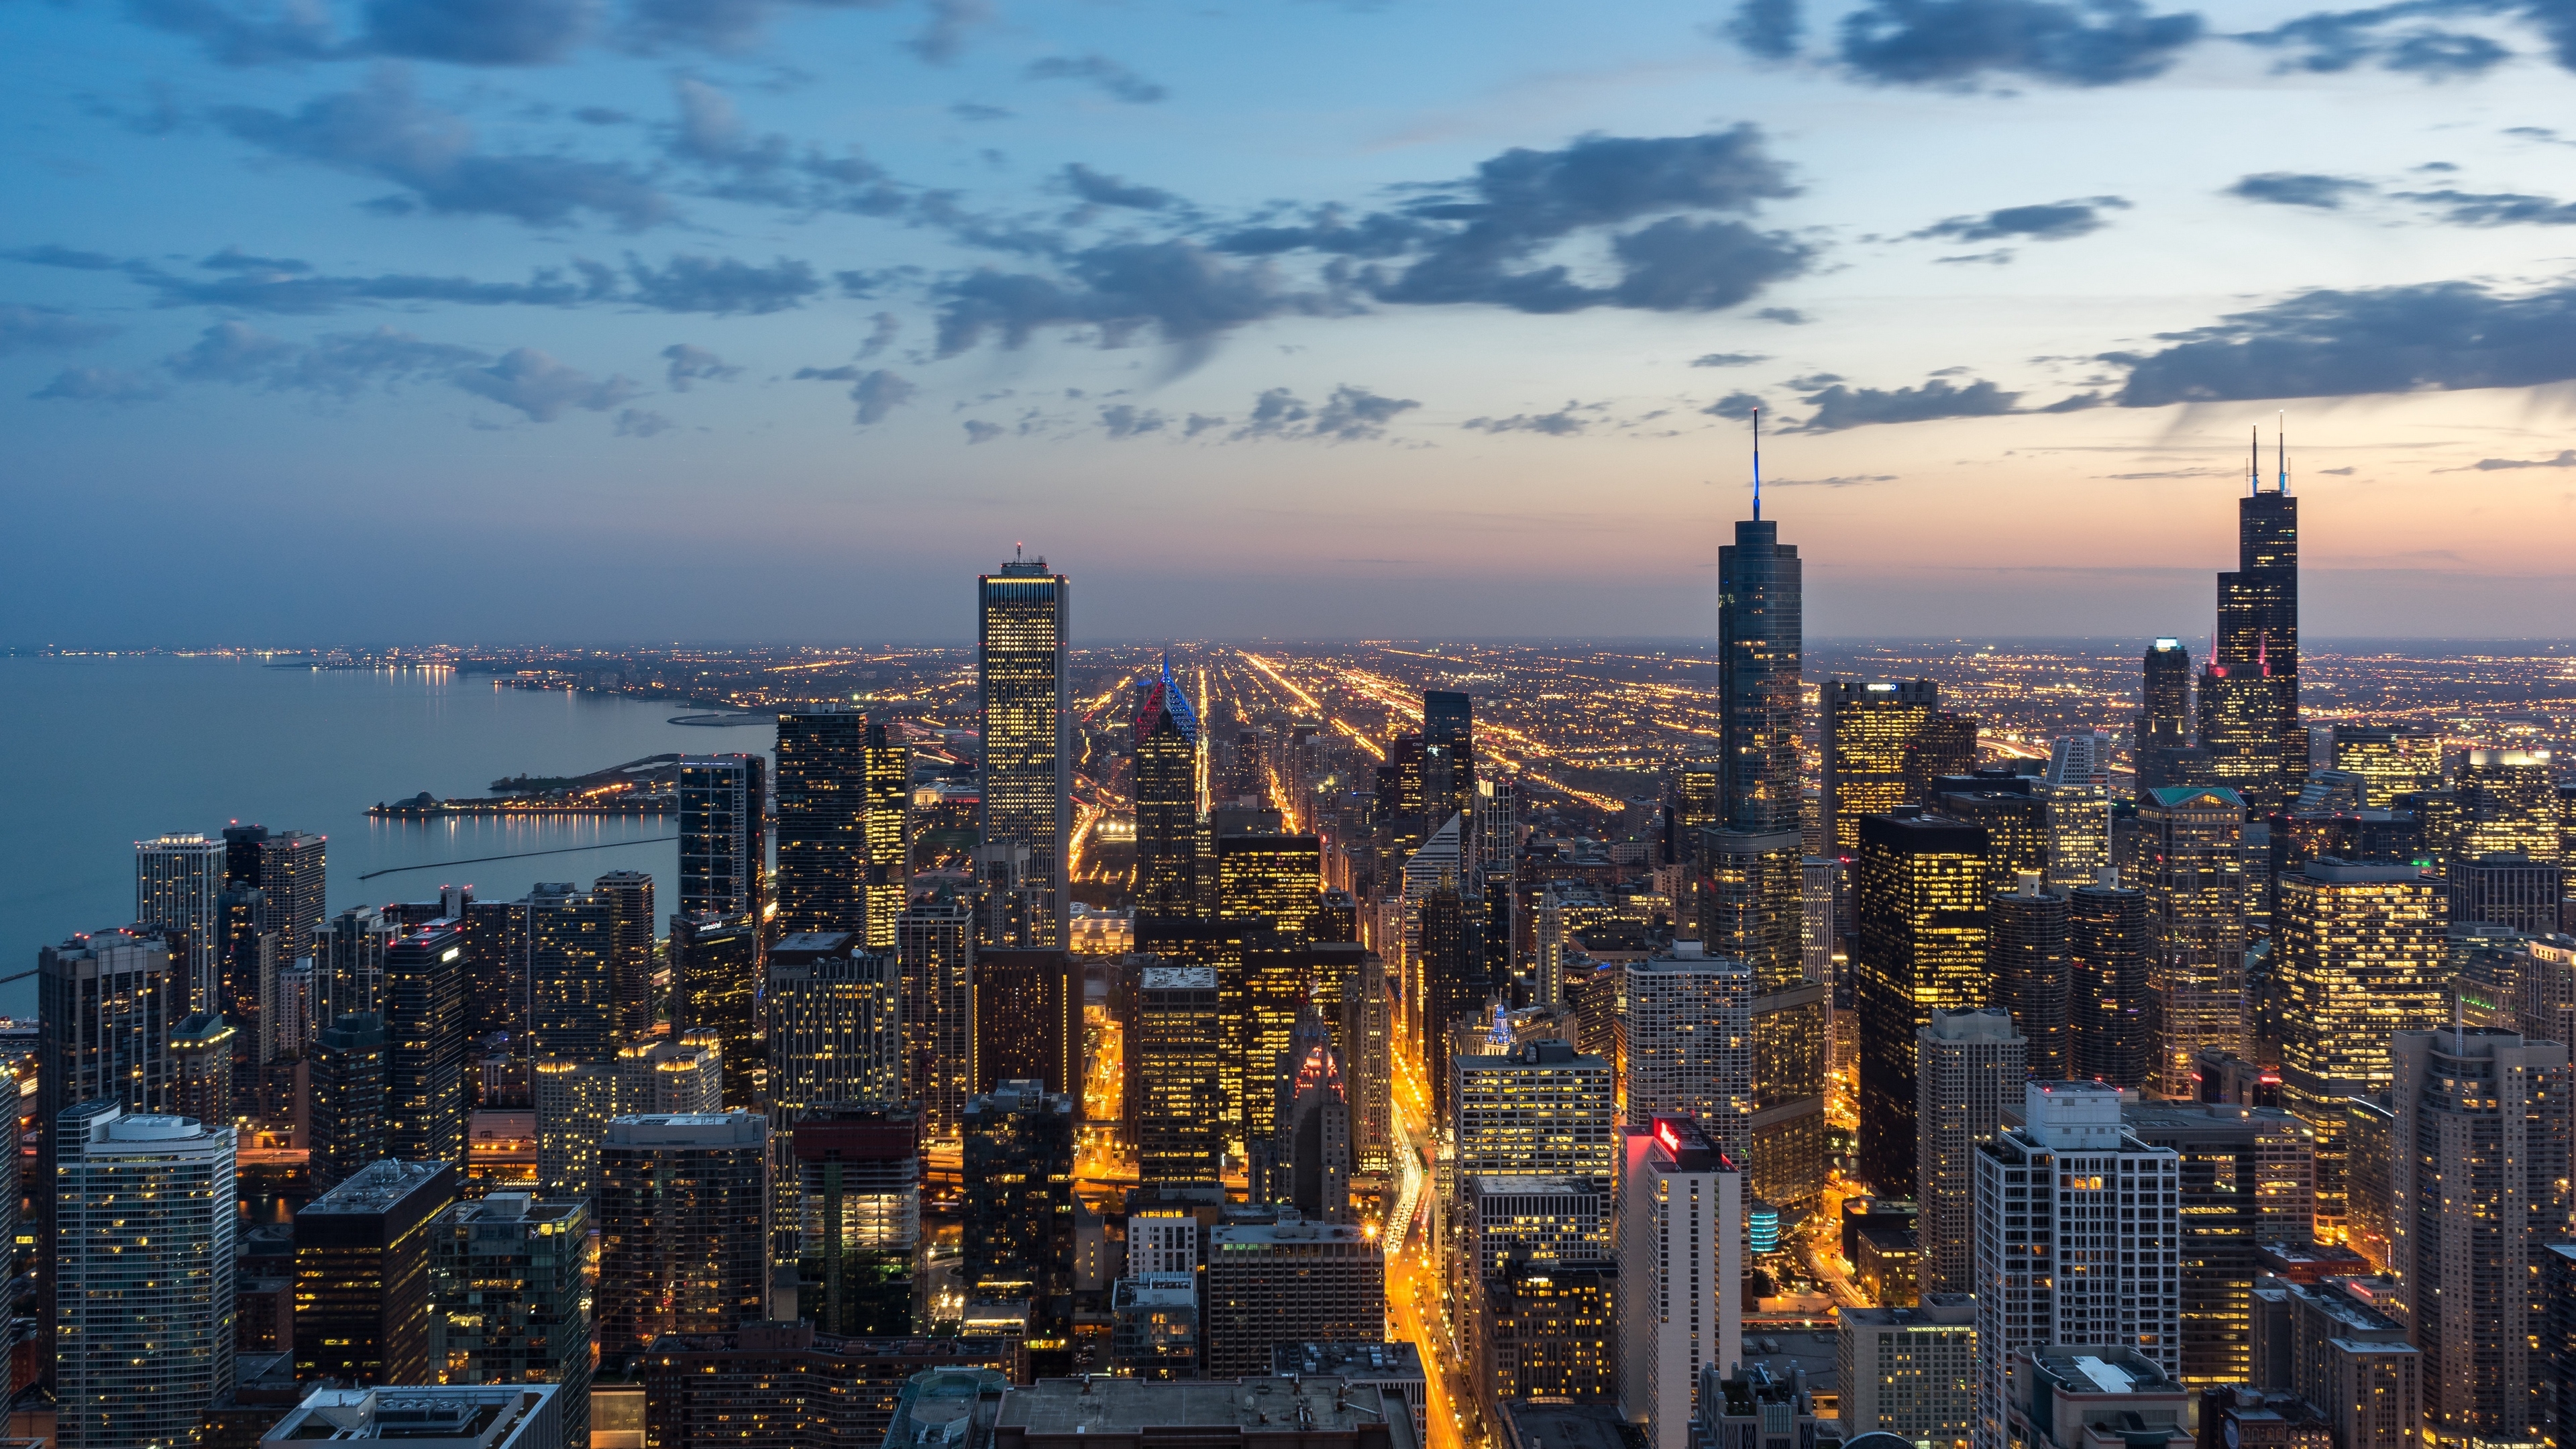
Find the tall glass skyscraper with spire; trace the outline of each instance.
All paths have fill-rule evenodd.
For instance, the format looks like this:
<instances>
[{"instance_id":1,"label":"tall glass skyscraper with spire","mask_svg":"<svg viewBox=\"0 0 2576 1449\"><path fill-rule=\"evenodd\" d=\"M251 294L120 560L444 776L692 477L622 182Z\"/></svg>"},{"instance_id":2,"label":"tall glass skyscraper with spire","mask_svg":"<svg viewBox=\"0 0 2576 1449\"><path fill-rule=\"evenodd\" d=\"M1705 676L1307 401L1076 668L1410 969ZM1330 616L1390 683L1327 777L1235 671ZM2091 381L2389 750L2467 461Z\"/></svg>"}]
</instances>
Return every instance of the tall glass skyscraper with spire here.
<instances>
[{"instance_id":1,"label":"tall glass skyscraper with spire","mask_svg":"<svg viewBox=\"0 0 2576 1449\"><path fill-rule=\"evenodd\" d=\"M1069 657L1069 585L1064 575L1050 573L1043 559L1016 558L979 579L979 675L982 735L981 841L988 846L1026 846L1029 874L1022 884L1033 891L1030 945L1062 947L1068 938L1071 783Z\"/></svg>"},{"instance_id":2,"label":"tall glass skyscraper with spire","mask_svg":"<svg viewBox=\"0 0 2576 1449\"><path fill-rule=\"evenodd\" d=\"M1721 546L1719 627L1721 738L1716 825L1697 840L1702 932L1707 954L1746 961L1754 974L1754 1052L1749 1191L1776 1206L1806 1205L1821 1194L1826 1174L1824 1096L1827 984L1806 980L1802 937L1804 841L1801 826L1803 579L1796 548L1778 543L1776 522L1761 519L1756 438L1754 518L1736 523L1734 544Z\"/></svg>"},{"instance_id":3,"label":"tall glass skyscraper with spire","mask_svg":"<svg viewBox=\"0 0 2576 1449\"><path fill-rule=\"evenodd\" d=\"M2235 788L2255 815L2277 812L2296 798L2307 772L2308 744L2299 713L2297 501L2288 492L2285 444L2274 490L2262 489L2258 460L2249 475L2250 494L2239 500L2240 568L2217 575L2217 631L2199 687L2200 736L2218 784Z\"/></svg>"}]
</instances>

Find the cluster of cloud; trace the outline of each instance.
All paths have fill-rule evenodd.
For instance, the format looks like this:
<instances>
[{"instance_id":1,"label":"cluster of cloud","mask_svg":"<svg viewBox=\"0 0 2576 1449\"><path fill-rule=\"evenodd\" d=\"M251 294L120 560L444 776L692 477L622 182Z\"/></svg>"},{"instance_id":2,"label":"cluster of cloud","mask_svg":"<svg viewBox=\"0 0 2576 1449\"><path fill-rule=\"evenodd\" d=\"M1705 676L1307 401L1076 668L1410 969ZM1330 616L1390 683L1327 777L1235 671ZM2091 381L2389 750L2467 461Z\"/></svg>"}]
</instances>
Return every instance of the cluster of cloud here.
<instances>
[{"instance_id":1,"label":"cluster of cloud","mask_svg":"<svg viewBox=\"0 0 2576 1449\"><path fill-rule=\"evenodd\" d=\"M629 252L622 268L578 258L563 268L538 268L524 284L408 274L332 277L299 259L250 256L229 248L198 261L198 275L170 270L148 259L126 259L55 245L0 251L0 259L63 269L120 273L149 290L160 306L196 305L276 315L317 315L360 306L420 303L565 307L588 304L618 304L677 313L762 314L800 306L825 288L805 262L782 258L766 266L729 259L676 253L657 267Z\"/></svg>"},{"instance_id":2,"label":"cluster of cloud","mask_svg":"<svg viewBox=\"0 0 2576 1449\"><path fill-rule=\"evenodd\" d=\"M621 374L599 379L534 347L515 347L496 357L483 350L427 340L385 325L363 332L329 333L304 343L270 335L235 319L207 326L193 344L146 369L79 367L64 369L32 397L49 400L130 403L161 399L178 383L218 384L344 403L370 392L396 392L409 385L441 384L502 405L539 424L554 421L575 410L603 413L619 409L618 433L648 437L673 425L659 414L625 407L644 390ZM677 343L663 351L673 391L686 391L694 381L728 381L742 372L708 349ZM28 309L0 308L0 324Z\"/></svg>"},{"instance_id":3,"label":"cluster of cloud","mask_svg":"<svg viewBox=\"0 0 2576 1449\"><path fill-rule=\"evenodd\" d=\"M2094 88L2146 80L2167 72L2191 47L2222 35L2197 11L2152 12L2139 0L1870 0L1840 17L1830 49L1816 57L1862 83L1962 88L2005 80ZM2310 13L2260 31L2225 33L2223 39L2275 53L2277 70L2332 74L2368 65L2437 82L2480 75L2511 58L2512 50L2486 34L2443 27L2460 20L2506 21L2536 33L2550 59L2576 71L2576 11L2563 0L2394 0L2371 8ZM1802 0L1739 0L1717 32L1753 56L1778 63L1808 57Z\"/></svg>"},{"instance_id":4,"label":"cluster of cloud","mask_svg":"<svg viewBox=\"0 0 2576 1449\"><path fill-rule=\"evenodd\" d=\"M196 40L211 59L228 66L286 65L390 57L476 67L526 67L561 63L590 43L649 53L679 48L737 55L754 47L777 16L798 8L892 9L896 0L632 0L617 10L595 0L366 0L355 32L341 35L326 6L301 4L262 6L233 0L129 0L129 12L144 24ZM927 62L944 65L956 59L970 33L993 19L988 0L923 0L921 26L902 46Z\"/></svg>"},{"instance_id":5,"label":"cluster of cloud","mask_svg":"<svg viewBox=\"0 0 2576 1449\"><path fill-rule=\"evenodd\" d=\"M1418 400L1390 397L1363 386L1340 383L1318 404L1308 402L1289 387L1268 388L1257 395L1239 423L1231 416L1189 412L1174 417L1158 409L1125 402L1098 405L1089 426L1113 442L1155 437L1178 441L1234 442L1305 441L1339 444L1384 439L1394 419L1421 406ZM1010 435L1029 436L1063 432L1066 420L1032 408L1012 427L977 418L962 422L970 446Z\"/></svg>"},{"instance_id":6,"label":"cluster of cloud","mask_svg":"<svg viewBox=\"0 0 2576 1449\"><path fill-rule=\"evenodd\" d=\"M2453 186L2417 191L2386 187L2364 178L2311 173L2270 172L2245 175L2225 191L2242 200L2327 211L2340 210L2360 201L2380 198L2414 205L2435 222L2472 227L2576 225L2576 203L2534 193L2466 191Z\"/></svg>"}]
</instances>

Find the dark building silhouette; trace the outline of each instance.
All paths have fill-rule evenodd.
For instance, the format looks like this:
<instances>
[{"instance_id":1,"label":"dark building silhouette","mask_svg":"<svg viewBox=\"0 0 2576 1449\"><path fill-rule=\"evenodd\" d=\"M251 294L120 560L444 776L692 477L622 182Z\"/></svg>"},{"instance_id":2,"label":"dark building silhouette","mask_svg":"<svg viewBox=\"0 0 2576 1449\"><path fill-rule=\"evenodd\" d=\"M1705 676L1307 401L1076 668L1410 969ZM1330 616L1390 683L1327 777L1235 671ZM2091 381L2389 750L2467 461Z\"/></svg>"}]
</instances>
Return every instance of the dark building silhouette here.
<instances>
[{"instance_id":1,"label":"dark building silhouette","mask_svg":"<svg viewBox=\"0 0 2576 1449\"><path fill-rule=\"evenodd\" d=\"M507 1033L514 1043L528 1032L529 899L513 901L469 901L465 907L467 983L466 1028L469 1040L481 1040L495 1033Z\"/></svg>"},{"instance_id":2,"label":"dark building silhouette","mask_svg":"<svg viewBox=\"0 0 2576 1449\"><path fill-rule=\"evenodd\" d=\"M1198 887L1199 798L1198 775L1199 723L1194 707L1172 675L1167 657L1159 675L1140 681L1132 734L1136 823L1135 911L1134 942L1136 951L1160 955L1173 964L1198 959L1202 947Z\"/></svg>"},{"instance_id":3,"label":"dark building silhouette","mask_svg":"<svg viewBox=\"0 0 2576 1449\"><path fill-rule=\"evenodd\" d=\"M2143 1087L2153 1063L2148 1006L2149 957L2154 943L2144 891L2119 886L2116 872L2105 872L2103 880L2073 889L2067 896L2067 949L2070 978L2070 1021L2073 1057L2071 1077L2127 1088Z\"/></svg>"},{"instance_id":4,"label":"dark building silhouette","mask_svg":"<svg viewBox=\"0 0 2576 1449\"><path fill-rule=\"evenodd\" d=\"M828 1333L865 1336L905 1335L916 1330L916 1258L921 1249L919 1119L907 1111L827 1106L794 1114L789 1162L799 1219L796 1241L798 1316Z\"/></svg>"},{"instance_id":5,"label":"dark building silhouette","mask_svg":"<svg viewBox=\"0 0 2576 1449\"><path fill-rule=\"evenodd\" d=\"M2258 468L2248 480L2252 491L2239 501L2239 567L2218 575L2217 633L2199 685L2199 744L2208 750L2217 783L2236 789L2257 816L2280 810L2296 797L2307 772L2308 744L2298 707L2299 635L2297 505L2288 492L2285 456L2274 490L2263 490Z\"/></svg>"},{"instance_id":6,"label":"dark building silhouette","mask_svg":"<svg viewBox=\"0 0 2576 1449\"><path fill-rule=\"evenodd\" d=\"M397 1385L434 1383L429 1344L431 1311L430 1260L434 1221L456 1201L459 1175L453 1164L379 1159L346 1179L296 1213L293 1223L297 1293L294 1332L298 1379L337 1378L353 1384Z\"/></svg>"},{"instance_id":7,"label":"dark building silhouette","mask_svg":"<svg viewBox=\"0 0 2576 1449\"><path fill-rule=\"evenodd\" d=\"M1003 949L978 950L973 969L975 1092L990 1093L1008 1080L1040 1081L1046 1091L1080 1098L1084 1068L1082 1053L1082 967L1068 951L1053 948Z\"/></svg>"},{"instance_id":8,"label":"dark building silhouette","mask_svg":"<svg viewBox=\"0 0 2576 1449\"><path fill-rule=\"evenodd\" d=\"M866 876L868 863L866 769L868 717L859 711L829 705L781 712L775 753L777 929L781 932L865 932L867 918Z\"/></svg>"},{"instance_id":9,"label":"dark building silhouette","mask_svg":"<svg viewBox=\"0 0 2576 1449\"><path fill-rule=\"evenodd\" d=\"M1070 1097L1047 1093L1034 1081L1015 1081L971 1099L965 1112L963 1170L965 1193L960 1271L971 1297L1028 1300L1032 1362L1069 1363L1075 1240L1075 1205L1071 1183L1075 1162L1075 1103Z\"/></svg>"},{"instance_id":10,"label":"dark building silhouette","mask_svg":"<svg viewBox=\"0 0 2576 1449\"><path fill-rule=\"evenodd\" d=\"M592 893L608 902L610 919L609 1018L614 1045L622 1045L650 1030L654 1022L652 983L656 916L653 878L647 873L621 869L595 878Z\"/></svg>"},{"instance_id":11,"label":"dark building silhouette","mask_svg":"<svg viewBox=\"0 0 2576 1449\"><path fill-rule=\"evenodd\" d=\"M386 1155L411 1161L463 1163L465 1146L466 976L466 932L461 922L441 919L394 939L385 950L384 1109Z\"/></svg>"},{"instance_id":12,"label":"dark building silhouette","mask_svg":"<svg viewBox=\"0 0 2576 1449\"><path fill-rule=\"evenodd\" d=\"M708 912L760 916L768 902L765 835L769 798L766 758L753 753L682 757L679 769L679 882L676 909L681 915Z\"/></svg>"},{"instance_id":13,"label":"dark building silhouette","mask_svg":"<svg viewBox=\"0 0 2576 1449\"><path fill-rule=\"evenodd\" d=\"M387 1155L389 1126L386 1109L388 1037L380 1016L350 1012L318 1033L310 1068L311 1113L310 1166L313 1185L324 1190L354 1176L365 1167Z\"/></svg>"},{"instance_id":14,"label":"dark building silhouette","mask_svg":"<svg viewBox=\"0 0 2576 1449\"><path fill-rule=\"evenodd\" d=\"M616 909L608 899L596 893L581 893L568 881L533 885L527 900L529 1006L527 1016L530 1057L602 1063L614 1062L617 1045L613 965L616 948Z\"/></svg>"},{"instance_id":15,"label":"dark building silhouette","mask_svg":"<svg viewBox=\"0 0 2576 1449\"><path fill-rule=\"evenodd\" d=\"M2150 645L2143 658L2143 703L2134 727L2133 744L2139 750L2188 747L2192 725L2190 652L2175 638L2159 638Z\"/></svg>"},{"instance_id":16,"label":"dark building silhouette","mask_svg":"<svg viewBox=\"0 0 2576 1449\"><path fill-rule=\"evenodd\" d=\"M675 1032L713 1031L720 1043L724 1103L728 1109L752 1108L766 1101L767 1064L761 1042L761 933L757 921L748 915L701 914L671 916L669 946L673 980L673 1025Z\"/></svg>"},{"instance_id":17,"label":"dark building silhouette","mask_svg":"<svg viewBox=\"0 0 2576 1449\"><path fill-rule=\"evenodd\" d=\"M1860 820L1856 895L1859 932L1856 987L1861 1176L1878 1193L1908 1195L1916 1179L1916 1036L1935 1008L1954 1011L1982 1007L1986 998L1988 903L1986 834L1982 829L1910 808Z\"/></svg>"},{"instance_id":18,"label":"dark building silhouette","mask_svg":"<svg viewBox=\"0 0 2576 1449\"><path fill-rule=\"evenodd\" d=\"M1988 948L1991 983L1988 1005L2008 1011L2026 1044L2027 1075L2036 1080L2065 1080L2073 1077L2074 1059L2071 1024L2070 906L2068 897L2043 887L2037 870L2023 870L2016 888L1995 892L1989 899Z\"/></svg>"}]
</instances>

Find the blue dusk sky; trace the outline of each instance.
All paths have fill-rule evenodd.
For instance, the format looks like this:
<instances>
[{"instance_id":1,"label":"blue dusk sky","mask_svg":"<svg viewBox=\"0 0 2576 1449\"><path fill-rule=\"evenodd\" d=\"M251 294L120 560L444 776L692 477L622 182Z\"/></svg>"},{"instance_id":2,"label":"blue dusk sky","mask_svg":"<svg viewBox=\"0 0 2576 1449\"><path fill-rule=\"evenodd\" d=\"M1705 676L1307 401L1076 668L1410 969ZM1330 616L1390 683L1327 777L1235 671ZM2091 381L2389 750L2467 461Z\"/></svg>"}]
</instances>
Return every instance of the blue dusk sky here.
<instances>
[{"instance_id":1,"label":"blue dusk sky","mask_svg":"<svg viewBox=\"0 0 2576 1449\"><path fill-rule=\"evenodd\" d=\"M1 644L898 640L971 638L971 576L1025 545L1074 577L1080 637L1698 636L1708 629L1715 550L1747 505L1749 415L1762 409L1767 512L1807 558L1809 634L2205 634L2215 569L2230 566L2249 430L2286 413L2304 519L2310 637L2562 635L2576 597L2576 0L2410 0L2347 12L2252 0L1912 0L1545 4L1521 0L0 0L0 425L7 433Z\"/></svg>"}]
</instances>

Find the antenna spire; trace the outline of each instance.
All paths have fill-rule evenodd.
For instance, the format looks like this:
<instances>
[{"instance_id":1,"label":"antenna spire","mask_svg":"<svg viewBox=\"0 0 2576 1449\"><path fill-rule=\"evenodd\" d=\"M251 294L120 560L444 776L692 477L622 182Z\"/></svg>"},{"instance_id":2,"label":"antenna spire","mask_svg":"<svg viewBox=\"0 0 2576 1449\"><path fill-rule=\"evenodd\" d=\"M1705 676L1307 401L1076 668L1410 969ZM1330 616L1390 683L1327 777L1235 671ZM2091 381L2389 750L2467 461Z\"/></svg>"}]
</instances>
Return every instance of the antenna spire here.
<instances>
[{"instance_id":1,"label":"antenna spire","mask_svg":"<svg viewBox=\"0 0 2576 1449\"><path fill-rule=\"evenodd\" d=\"M2249 426L2249 491L2259 493L2259 424Z\"/></svg>"},{"instance_id":2,"label":"antenna spire","mask_svg":"<svg viewBox=\"0 0 2576 1449\"><path fill-rule=\"evenodd\" d=\"M1758 406L1752 412L1753 521L1759 522L1761 516L1760 472L1759 465L1759 411Z\"/></svg>"},{"instance_id":3,"label":"antenna spire","mask_svg":"<svg viewBox=\"0 0 2576 1449\"><path fill-rule=\"evenodd\" d=\"M2288 485L2286 465L2286 409L2279 412L2279 421L2276 427L2276 437L2278 468L2278 491L2284 495L2288 493Z\"/></svg>"}]
</instances>

